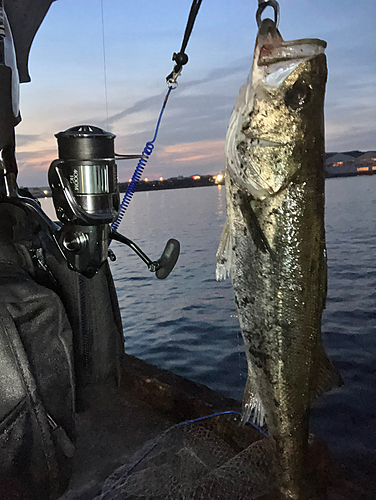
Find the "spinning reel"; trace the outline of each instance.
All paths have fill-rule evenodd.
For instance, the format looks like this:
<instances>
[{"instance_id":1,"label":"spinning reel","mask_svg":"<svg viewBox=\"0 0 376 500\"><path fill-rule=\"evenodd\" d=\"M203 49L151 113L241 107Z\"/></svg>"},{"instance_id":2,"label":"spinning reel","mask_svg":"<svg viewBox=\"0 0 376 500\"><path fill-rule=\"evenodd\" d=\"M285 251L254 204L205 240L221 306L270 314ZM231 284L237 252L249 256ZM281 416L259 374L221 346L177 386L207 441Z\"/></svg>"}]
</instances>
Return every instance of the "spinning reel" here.
<instances>
[{"instance_id":1,"label":"spinning reel","mask_svg":"<svg viewBox=\"0 0 376 500\"><path fill-rule=\"evenodd\" d=\"M149 270L156 273L158 279L165 279L173 268L179 256L180 246L179 242L173 239L169 239L161 256L157 261L153 261L133 242L110 227L110 223L115 222L119 214L120 203L117 173L116 156L114 152L114 135L97 127L84 125L71 128L57 134L59 159L53 161L50 167L48 177L57 216L61 222L59 231L55 234L55 238L70 267L88 277L92 277L108 257L115 261L114 253L109 250L109 241L113 239L128 245L148 266ZM117 159L127 159L141 157L136 155L123 155Z\"/></svg>"}]
</instances>

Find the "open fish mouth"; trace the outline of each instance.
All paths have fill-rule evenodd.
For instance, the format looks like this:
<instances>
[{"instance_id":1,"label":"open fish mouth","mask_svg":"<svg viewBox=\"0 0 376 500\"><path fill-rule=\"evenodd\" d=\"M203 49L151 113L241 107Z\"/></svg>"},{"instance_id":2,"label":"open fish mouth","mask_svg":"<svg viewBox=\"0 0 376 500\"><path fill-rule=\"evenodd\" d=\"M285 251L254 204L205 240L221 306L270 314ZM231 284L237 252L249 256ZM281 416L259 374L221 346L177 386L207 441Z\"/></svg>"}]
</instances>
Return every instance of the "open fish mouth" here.
<instances>
[{"instance_id":1,"label":"open fish mouth","mask_svg":"<svg viewBox=\"0 0 376 500\"><path fill-rule=\"evenodd\" d=\"M319 53L323 53L327 45L325 41L318 39L306 39L287 41L282 40L277 37L273 40L275 45L267 43L261 44L259 57L257 62L259 66L264 66L274 64L285 61L304 59L313 57Z\"/></svg>"}]
</instances>

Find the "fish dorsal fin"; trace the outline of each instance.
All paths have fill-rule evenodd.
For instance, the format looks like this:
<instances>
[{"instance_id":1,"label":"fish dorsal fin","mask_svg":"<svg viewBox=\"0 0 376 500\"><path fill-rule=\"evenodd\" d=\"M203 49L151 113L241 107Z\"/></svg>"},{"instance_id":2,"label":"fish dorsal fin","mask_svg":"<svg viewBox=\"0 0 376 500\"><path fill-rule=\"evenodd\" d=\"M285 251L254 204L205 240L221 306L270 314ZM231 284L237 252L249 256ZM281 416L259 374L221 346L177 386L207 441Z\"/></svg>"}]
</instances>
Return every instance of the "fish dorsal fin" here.
<instances>
[{"instance_id":1,"label":"fish dorsal fin","mask_svg":"<svg viewBox=\"0 0 376 500\"><path fill-rule=\"evenodd\" d=\"M312 401L314 400L323 394L337 387L343 386L343 379L326 354L322 345L320 345L318 355L318 371L317 382L315 386L313 386L311 391Z\"/></svg>"},{"instance_id":2,"label":"fish dorsal fin","mask_svg":"<svg viewBox=\"0 0 376 500\"><path fill-rule=\"evenodd\" d=\"M218 250L217 249L216 258L217 262L216 267L216 280L218 281L225 280L227 276L230 277L231 264L232 256L232 240L229 221L227 218L221 237Z\"/></svg>"}]
</instances>

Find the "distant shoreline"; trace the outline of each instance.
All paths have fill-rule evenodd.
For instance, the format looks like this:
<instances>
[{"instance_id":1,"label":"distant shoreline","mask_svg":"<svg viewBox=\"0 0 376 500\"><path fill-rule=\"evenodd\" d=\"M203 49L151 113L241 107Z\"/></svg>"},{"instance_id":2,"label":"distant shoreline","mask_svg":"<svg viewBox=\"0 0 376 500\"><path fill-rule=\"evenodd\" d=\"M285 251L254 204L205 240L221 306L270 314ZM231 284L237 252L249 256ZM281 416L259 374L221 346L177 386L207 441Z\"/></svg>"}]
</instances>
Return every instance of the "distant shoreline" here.
<instances>
[{"instance_id":1,"label":"distant shoreline","mask_svg":"<svg viewBox=\"0 0 376 500\"><path fill-rule=\"evenodd\" d=\"M142 180L138 182L137 192L187 188L204 187L217 185L224 185L224 179L218 180L217 175L196 175L188 177L183 177L183 176L160 180L156 180L148 181ZM355 177L355 176L376 175L376 170L371 169L366 171L346 170L341 171L341 169L337 167L333 173L333 169L326 167L325 170L325 177L328 178ZM30 188L22 188L27 190L36 198L46 198L51 197L51 191L50 187L34 187ZM129 182L119 182L119 191L122 193L126 192Z\"/></svg>"},{"instance_id":2,"label":"distant shoreline","mask_svg":"<svg viewBox=\"0 0 376 500\"><path fill-rule=\"evenodd\" d=\"M339 173L335 174L331 173L326 173L325 178L327 179L334 178L353 177L359 177L376 175L376 171L372 172L355 172Z\"/></svg>"},{"instance_id":3,"label":"distant shoreline","mask_svg":"<svg viewBox=\"0 0 376 500\"><path fill-rule=\"evenodd\" d=\"M340 177L348 177L362 175L371 175L376 174L376 151L371 151L363 152L356 150L358 151L351 151L338 153L326 153L325 164L325 173L327 178Z\"/></svg>"},{"instance_id":4,"label":"distant shoreline","mask_svg":"<svg viewBox=\"0 0 376 500\"><path fill-rule=\"evenodd\" d=\"M186 188L204 187L224 184L224 179L218 180L218 175L195 175L188 177L181 176L167 179L150 181L140 180L137 187L137 192L146 191L151 191ZM27 190L36 198L46 198L51 197L51 191L50 187L39 187L35 188L22 188ZM126 192L130 182L119 182L119 189L120 193Z\"/></svg>"}]
</instances>

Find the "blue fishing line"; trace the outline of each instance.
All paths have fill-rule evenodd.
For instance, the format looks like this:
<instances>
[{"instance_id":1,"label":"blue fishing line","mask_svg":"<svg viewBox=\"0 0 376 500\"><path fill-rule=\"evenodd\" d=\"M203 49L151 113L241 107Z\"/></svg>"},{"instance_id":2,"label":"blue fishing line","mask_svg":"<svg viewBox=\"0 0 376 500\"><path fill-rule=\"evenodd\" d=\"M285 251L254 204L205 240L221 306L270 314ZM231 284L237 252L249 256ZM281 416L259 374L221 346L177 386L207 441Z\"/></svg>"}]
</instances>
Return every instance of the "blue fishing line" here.
<instances>
[{"instance_id":1,"label":"blue fishing line","mask_svg":"<svg viewBox=\"0 0 376 500\"><path fill-rule=\"evenodd\" d=\"M160 125L165 108L170 94L174 87L170 86L166 95L160 112L155 131L153 139L151 141L147 142L142 153L142 157L139 161L137 165L122 201L120 205L119 214L118 218L115 222L111 224L112 229L117 230L127 209L135 191L136 191L138 184L147 162L154 149L154 143L157 137Z\"/></svg>"},{"instance_id":2,"label":"blue fishing line","mask_svg":"<svg viewBox=\"0 0 376 500\"><path fill-rule=\"evenodd\" d=\"M201 417L195 419L189 420L175 424L161 434L160 436L138 461L134 464L112 485L110 489L102 493L100 498L101 500L120 483L119 482L129 476L136 467L153 451L164 437L173 430L180 427L185 425L202 421L211 418L228 414L235 414L241 417L241 413L233 410L225 411ZM248 423L254 427L261 434L265 437L269 439L269 435L258 426L249 420Z\"/></svg>"}]
</instances>

